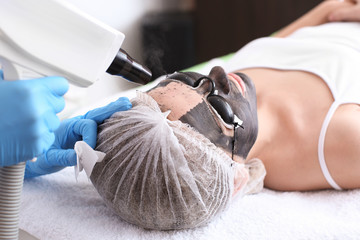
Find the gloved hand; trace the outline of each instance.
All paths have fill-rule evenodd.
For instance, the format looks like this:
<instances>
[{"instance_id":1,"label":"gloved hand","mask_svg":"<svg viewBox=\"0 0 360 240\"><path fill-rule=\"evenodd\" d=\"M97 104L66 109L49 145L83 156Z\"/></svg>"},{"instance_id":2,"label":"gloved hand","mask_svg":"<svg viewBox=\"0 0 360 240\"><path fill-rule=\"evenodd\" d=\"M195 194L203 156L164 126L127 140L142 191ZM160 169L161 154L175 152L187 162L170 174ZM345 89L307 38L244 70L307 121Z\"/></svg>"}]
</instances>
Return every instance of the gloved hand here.
<instances>
[{"instance_id":1,"label":"gloved hand","mask_svg":"<svg viewBox=\"0 0 360 240\"><path fill-rule=\"evenodd\" d=\"M4 81L2 72L0 69L0 167L17 164L22 161L30 160L46 151L53 143L55 138L54 131L60 126L60 121L56 114L64 108L65 102L62 96L67 92L68 88L67 80L61 77L49 77L30 80Z\"/></svg>"},{"instance_id":2,"label":"gloved hand","mask_svg":"<svg viewBox=\"0 0 360 240\"><path fill-rule=\"evenodd\" d=\"M131 104L127 98L119 98L118 100L107 105L107 106L95 109L88 112L84 115L62 121L60 126L55 133L55 141L48 151L37 158L37 161L33 162L29 161L26 163L25 178L34 177L55 172L60 170L67 166L72 166L76 165L76 154L73 148L76 142L82 140L84 141L93 148L96 146L97 134L97 126L114 113L118 111L123 111L131 108Z\"/></svg>"}]
</instances>

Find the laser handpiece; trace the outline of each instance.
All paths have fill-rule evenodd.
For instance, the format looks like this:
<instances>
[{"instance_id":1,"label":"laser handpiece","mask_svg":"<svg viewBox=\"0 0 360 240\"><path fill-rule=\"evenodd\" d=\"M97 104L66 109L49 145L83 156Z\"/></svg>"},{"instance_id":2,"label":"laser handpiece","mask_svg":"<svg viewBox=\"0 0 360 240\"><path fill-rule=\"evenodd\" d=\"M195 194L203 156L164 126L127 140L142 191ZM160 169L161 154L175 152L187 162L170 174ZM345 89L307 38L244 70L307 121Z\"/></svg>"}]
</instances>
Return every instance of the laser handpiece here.
<instances>
[{"instance_id":1,"label":"laser handpiece","mask_svg":"<svg viewBox=\"0 0 360 240\"><path fill-rule=\"evenodd\" d=\"M150 70L146 67L137 62L135 59L131 58L129 54L124 50L120 49L115 58L108 69L107 70L108 73L114 75L118 75L124 77L124 78L137 83L141 84L145 84L151 81L152 74Z\"/></svg>"}]
</instances>

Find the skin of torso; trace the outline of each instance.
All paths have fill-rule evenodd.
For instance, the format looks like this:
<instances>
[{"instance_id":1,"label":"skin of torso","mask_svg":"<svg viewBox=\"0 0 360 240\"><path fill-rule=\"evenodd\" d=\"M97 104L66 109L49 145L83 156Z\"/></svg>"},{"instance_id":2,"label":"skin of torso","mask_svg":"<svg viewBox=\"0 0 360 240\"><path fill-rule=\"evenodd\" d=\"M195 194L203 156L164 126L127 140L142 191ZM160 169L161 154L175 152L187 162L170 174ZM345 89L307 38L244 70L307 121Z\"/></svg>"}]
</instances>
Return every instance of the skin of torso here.
<instances>
[{"instance_id":1,"label":"skin of torso","mask_svg":"<svg viewBox=\"0 0 360 240\"><path fill-rule=\"evenodd\" d=\"M257 158L262 160L267 171L265 186L276 190L294 190L298 191L323 189L330 188L322 173L318 159L318 144L320 132L324 119L334 99L329 89L324 81L316 75L302 71L286 71L262 68L240 70L249 76L255 83L257 94L257 102L259 126L259 134L254 146L248 155L248 159ZM339 142L339 138L345 142L353 142L353 135L343 134L343 124L352 124L354 117L360 117L358 104L347 104L339 107L331 121L325 139L325 159L330 172L335 181L343 188L355 188L360 186L359 161L355 164L350 162L354 158L348 155L357 155L359 151L354 153L354 148L349 153ZM347 122L342 119L351 118ZM356 177L358 183L353 182Z\"/></svg>"}]
</instances>

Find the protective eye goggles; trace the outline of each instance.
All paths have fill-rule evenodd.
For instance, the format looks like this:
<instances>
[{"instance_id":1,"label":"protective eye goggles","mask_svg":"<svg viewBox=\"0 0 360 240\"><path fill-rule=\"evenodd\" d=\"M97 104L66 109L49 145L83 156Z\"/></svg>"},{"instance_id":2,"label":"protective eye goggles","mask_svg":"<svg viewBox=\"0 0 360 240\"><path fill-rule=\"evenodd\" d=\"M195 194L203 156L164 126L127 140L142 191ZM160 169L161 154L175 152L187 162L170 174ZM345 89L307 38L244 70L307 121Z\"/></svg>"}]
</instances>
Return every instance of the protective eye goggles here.
<instances>
[{"instance_id":1,"label":"protective eye goggles","mask_svg":"<svg viewBox=\"0 0 360 240\"><path fill-rule=\"evenodd\" d=\"M194 83L194 88L195 88L199 87L202 82L206 80L210 81L211 85L211 90L209 94L207 96L207 100L208 102L218 114L225 123L233 125L234 129L234 134L232 144L232 159L233 159L235 143L236 135L236 129L239 127L244 128L242 125L243 121L238 118L234 113L229 103L221 96L217 94L217 91L215 87L215 82L210 78L206 76L204 76L200 78Z\"/></svg>"},{"instance_id":2,"label":"protective eye goggles","mask_svg":"<svg viewBox=\"0 0 360 240\"><path fill-rule=\"evenodd\" d=\"M243 127L242 125L243 121L238 118L234 113L229 103L221 96L217 94L217 91L215 87L215 82L210 78L206 76L204 76L200 78L194 83L194 88L195 88L199 87L201 83L205 80L206 80L210 81L211 85L211 90L209 94L207 96L207 100L209 103L219 115L225 123L233 125L237 127Z\"/></svg>"}]
</instances>

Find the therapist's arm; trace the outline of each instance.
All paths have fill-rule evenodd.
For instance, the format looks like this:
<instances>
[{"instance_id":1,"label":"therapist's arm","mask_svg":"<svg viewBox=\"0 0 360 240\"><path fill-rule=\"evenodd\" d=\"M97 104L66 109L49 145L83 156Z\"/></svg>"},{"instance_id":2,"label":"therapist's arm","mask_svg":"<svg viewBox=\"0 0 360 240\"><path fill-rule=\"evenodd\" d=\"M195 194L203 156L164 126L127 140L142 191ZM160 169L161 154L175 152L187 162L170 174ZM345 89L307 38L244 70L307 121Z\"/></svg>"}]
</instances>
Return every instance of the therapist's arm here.
<instances>
[{"instance_id":1,"label":"therapist's arm","mask_svg":"<svg viewBox=\"0 0 360 240\"><path fill-rule=\"evenodd\" d=\"M347 9L351 8L355 6L354 2L350 0L341 1L333 0L328 0L322 2L314 8L287 26L282 29L273 36L276 37L286 37L291 34L298 29L308 26L314 26L323 24L329 22L329 18L330 14L341 9Z\"/></svg>"}]
</instances>

